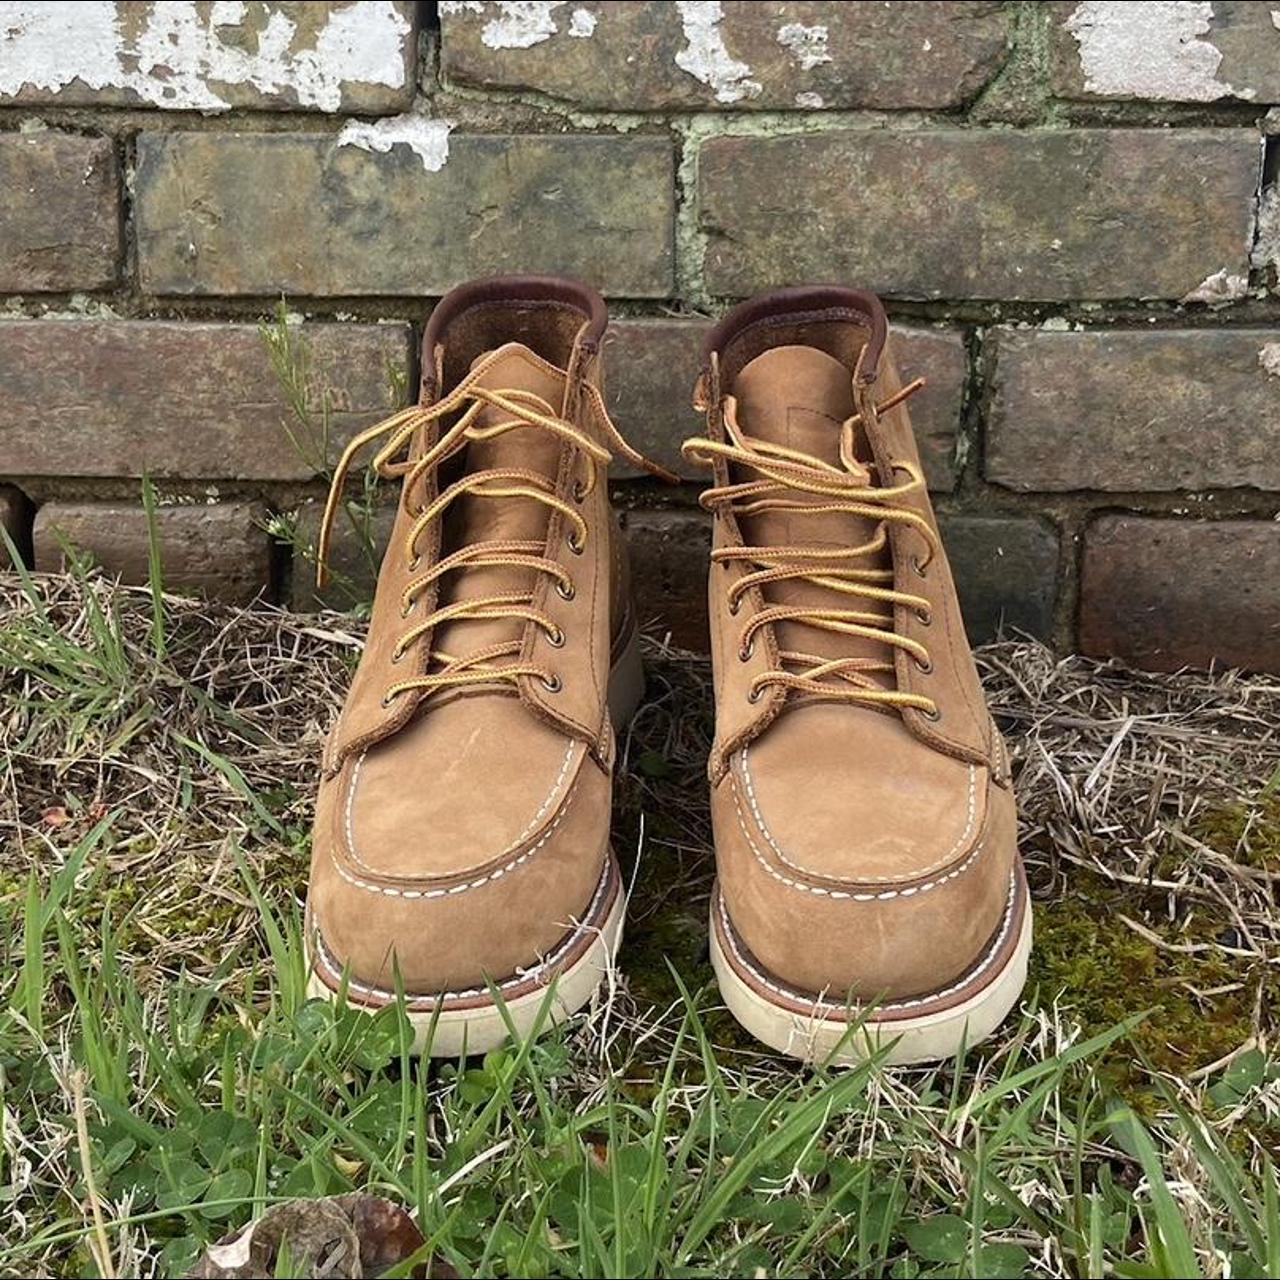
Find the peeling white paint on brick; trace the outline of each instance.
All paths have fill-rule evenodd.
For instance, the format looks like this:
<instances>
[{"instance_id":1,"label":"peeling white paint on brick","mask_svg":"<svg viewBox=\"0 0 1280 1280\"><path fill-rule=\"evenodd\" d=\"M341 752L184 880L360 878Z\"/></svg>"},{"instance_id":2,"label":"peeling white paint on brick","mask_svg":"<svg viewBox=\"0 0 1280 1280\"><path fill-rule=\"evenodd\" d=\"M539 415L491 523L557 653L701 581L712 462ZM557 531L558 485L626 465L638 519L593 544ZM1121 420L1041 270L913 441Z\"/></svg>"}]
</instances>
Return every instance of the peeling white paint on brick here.
<instances>
[{"instance_id":1,"label":"peeling white paint on brick","mask_svg":"<svg viewBox=\"0 0 1280 1280\"><path fill-rule=\"evenodd\" d=\"M420 159L426 172L432 173L440 171L447 161L449 153L449 136L454 126L452 121L412 114L401 115L369 121L353 120L348 122L338 136L337 146L353 146L369 151L388 153L397 145L407 145Z\"/></svg>"},{"instance_id":2,"label":"peeling white paint on brick","mask_svg":"<svg viewBox=\"0 0 1280 1280\"><path fill-rule=\"evenodd\" d=\"M795 106L805 109L822 109L826 104L821 94L811 91L800 91L795 96Z\"/></svg>"},{"instance_id":3,"label":"peeling white paint on brick","mask_svg":"<svg viewBox=\"0 0 1280 1280\"><path fill-rule=\"evenodd\" d=\"M796 22L784 24L777 32L777 42L789 51L802 70L808 71L819 65L833 61L828 47L829 31L826 25L807 25Z\"/></svg>"},{"instance_id":4,"label":"peeling white paint on brick","mask_svg":"<svg viewBox=\"0 0 1280 1280\"><path fill-rule=\"evenodd\" d=\"M482 43L493 50L529 48L554 37L558 31L554 11L563 7L568 0L511 0L486 6L483 11L487 14L493 10L498 11L486 23L481 33Z\"/></svg>"},{"instance_id":5,"label":"peeling white paint on brick","mask_svg":"<svg viewBox=\"0 0 1280 1280\"><path fill-rule=\"evenodd\" d=\"M729 105L762 92L762 85L751 77L751 68L728 53L720 27L724 15L720 0L677 0L676 7L680 17L686 45L675 57L676 66L715 90L716 100Z\"/></svg>"},{"instance_id":6,"label":"peeling white paint on brick","mask_svg":"<svg viewBox=\"0 0 1280 1280\"><path fill-rule=\"evenodd\" d=\"M577 8L572 11L568 32L569 36L575 38L588 38L593 35L598 21L595 14L585 8Z\"/></svg>"},{"instance_id":7,"label":"peeling white paint on brick","mask_svg":"<svg viewBox=\"0 0 1280 1280\"><path fill-rule=\"evenodd\" d=\"M1280 342L1271 342L1263 345L1259 350L1258 359L1259 366L1264 370L1268 377L1280 377Z\"/></svg>"},{"instance_id":8,"label":"peeling white paint on brick","mask_svg":"<svg viewBox=\"0 0 1280 1280\"><path fill-rule=\"evenodd\" d=\"M1183 303L1199 302L1214 305L1220 305L1241 299L1248 294L1248 280L1245 275L1233 274L1224 268L1206 278L1202 283L1179 299Z\"/></svg>"},{"instance_id":9,"label":"peeling white paint on brick","mask_svg":"<svg viewBox=\"0 0 1280 1280\"><path fill-rule=\"evenodd\" d=\"M1087 0L1078 4L1065 24L1078 43L1081 68L1087 91L1105 96L1178 101L1213 101L1230 96L1252 98L1253 90L1237 90L1217 77L1223 54L1206 38L1212 26L1213 6L1208 0L1144 0L1140 3Z\"/></svg>"},{"instance_id":10,"label":"peeling white paint on brick","mask_svg":"<svg viewBox=\"0 0 1280 1280\"><path fill-rule=\"evenodd\" d=\"M273 11L255 40L243 47L222 33L243 26L248 6L235 0L213 4L205 17L191 0L173 0L152 6L136 35L125 32L118 7L109 0L0 0L0 96L14 96L25 85L56 93L77 80L91 89L116 88L131 91L148 104L179 110L223 111L233 105L219 94L218 85L249 85L266 94L292 93L300 105L331 112L341 107L343 84L355 82L401 88L405 77L404 43L411 26L388 0L373 0L332 10L311 48L291 49L298 27L280 10Z\"/></svg>"}]
</instances>

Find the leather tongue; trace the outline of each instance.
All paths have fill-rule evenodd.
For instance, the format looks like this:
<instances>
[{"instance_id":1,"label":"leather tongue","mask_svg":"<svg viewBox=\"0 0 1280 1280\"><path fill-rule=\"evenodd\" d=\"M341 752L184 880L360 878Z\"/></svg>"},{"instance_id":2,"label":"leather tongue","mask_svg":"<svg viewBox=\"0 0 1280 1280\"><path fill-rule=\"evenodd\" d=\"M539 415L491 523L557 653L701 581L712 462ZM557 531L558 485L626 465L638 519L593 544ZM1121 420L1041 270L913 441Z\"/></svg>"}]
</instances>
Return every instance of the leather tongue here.
<instances>
[{"instance_id":1,"label":"leather tongue","mask_svg":"<svg viewBox=\"0 0 1280 1280\"><path fill-rule=\"evenodd\" d=\"M454 501L446 515L442 557L477 542L544 540L551 508L528 497L498 497L469 492ZM539 427L521 426L469 444L461 464L466 474L495 469L535 472L555 481L563 445L556 435ZM511 343L476 358L471 367L493 358L476 384L496 390L531 392L544 399L556 415L562 411L566 385L565 374L548 366L523 344ZM480 597L532 592L537 571L516 565L467 567L447 574L442 582L440 606ZM446 622L436 633L431 647L459 659L490 645L521 638L525 623L519 618L467 618ZM505 411L487 404L476 417L477 426L494 425L511 418Z\"/></svg>"},{"instance_id":2,"label":"leather tongue","mask_svg":"<svg viewBox=\"0 0 1280 1280\"><path fill-rule=\"evenodd\" d=\"M738 425L746 436L803 453L834 465L840 465L841 424L855 412L851 370L822 350L797 344L774 347L749 362L738 374L732 386ZM851 548L868 542L875 534L876 522L863 517L841 513L812 514L766 511L742 519L743 535L748 544ZM885 662L890 655L882 642L835 632L798 622L782 622L776 628L781 648L825 657L861 656ZM766 585L764 592L769 604L849 609L885 614L884 605L800 579ZM878 555L840 561L840 567L891 568L888 550ZM830 499L794 491L786 493L786 500L815 506L826 505ZM854 449L860 461L870 461L865 436L859 430ZM759 478L757 472L733 476L736 481Z\"/></svg>"}]
</instances>

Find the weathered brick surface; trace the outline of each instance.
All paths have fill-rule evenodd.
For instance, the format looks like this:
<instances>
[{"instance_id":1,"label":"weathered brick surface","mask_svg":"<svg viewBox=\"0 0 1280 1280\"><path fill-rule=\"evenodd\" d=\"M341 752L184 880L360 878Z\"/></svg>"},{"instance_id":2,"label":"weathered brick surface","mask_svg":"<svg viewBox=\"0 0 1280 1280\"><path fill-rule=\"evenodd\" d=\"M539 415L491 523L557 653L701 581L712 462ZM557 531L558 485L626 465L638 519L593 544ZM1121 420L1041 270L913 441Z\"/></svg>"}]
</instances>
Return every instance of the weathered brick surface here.
<instances>
[{"instance_id":1,"label":"weathered brick surface","mask_svg":"<svg viewBox=\"0 0 1280 1280\"><path fill-rule=\"evenodd\" d=\"M229 502L206 505L167 506L156 510L156 529L163 562L166 589L205 594L223 601L246 602L268 588L270 580L270 543L264 527L265 511L254 504ZM145 511L138 505L111 503L49 503L41 507L36 516L34 535L36 569L42 572L57 572L65 566L64 543L89 553L107 572L135 585L149 581L149 530Z\"/></svg>"},{"instance_id":2,"label":"weathered brick surface","mask_svg":"<svg viewBox=\"0 0 1280 1280\"><path fill-rule=\"evenodd\" d=\"M1006 53L1008 12L997 3L867 2L760 3L756 0L730 0L717 6L623 2L523 6L536 12L512 15L520 6L492 3L441 3L442 63L446 78L461 84L510 90L533 89L586 108L622 110L841 108L952 108L970 99L999 68Z\"/></svg>"},{"instance_id":3,"label":"weathered brick surface","mask_svg":"<svg viewBox=\"0 0 1280 1280\"><path fill-rule=\"evenodd\" d=\"M1181 298L1219 272L1244 278L1259 161L1258 137L1248 129L991 131L930 129L917 131L865 130L769 138L725 135L702 144L699 167L700 225L709 238L704 275L713 295L739 296L809 278L851 279L890 295L913 298L1042 299Z\"/></svg>"},{"instance_id":4,"label":"weathered brick surface","mask_svg":"<svg viewBox=\"0 0 1280 1280\"><path fill-rule=\"evenodd\" d=\"M692 390L700 367L702 343L711 321L692 319L618 320L612 324L606 348L606 393L612 417L633 445L687 479L706 479L707 471L681 457L681 441L704 430L702 416L691 409ZM962 407L966 366L965 346L959 334L933 330L894 327L894 351L904 378L926 377L927 385L910 400L911 416L931 488L942 492L955 487L955 442ZM622 464L614 472L623 478L643 474Z\"/></svg>"},{"instance_id":5,"label":"weathered brick surface","mask_svg":"<svg viewBox=\"0 0 1280 1280\"><path fill-rule=\"evenodd\" d=\"M335 135L216 133L143 134L139 139L136 196L140 277L145 291L162 294L438 295L468 276L513 270L577 275L613 294L663 297L672 287L673 152L669 139L652 136L455 135L449 140L448 159L433 173L406 144L380 154L344 143Z\"/></svg>"},{"instance_id":6,"label":"weathered brick surface","mask_svg":"<svg viewBox=\"0 0 1280 1280\"><path fill-rule=\"evenodd\" d=\"M89 290L111 285L116 279L120 255L119 168L111 140L51 132L0 134L0 292Z\"/></svg>"},{"instance_id":7,"label":"weathered brick surface","mask_svg":"<svg viewBox=\"0 0 1280 1280\"><path fill-rule=\"evenodd\" d=\"M367 551L363 533L340 513L334 522L328 560L330 578L323 592L317 588L314 556L322 511L319 503L308 503L298 511L295 526L295 539L289 597L291 608L300 611L310 611L320 607L346 609L372 601L376 586L377 570L387 546L395 519L395 506L380 507L370 514L368 529L373 548L372 559Z\"/></svg>"},{"instance_id":8,"label":"weathered brick surface","mask_svg":"<svg viewBox=\"0 0 1280 1280\"><path fill-rule=\"evenodd\" d=\"M416 66L416 5L403 0L370 3L292 2L243 5L154 3L150 0L127 0L113 4L40 3L11 6L0 32L0 103L27 106L145 106L213 112L234 108L297 108L330 112L387 112L406 109L412 98Z\"/></svg>"},{"instance_id":9,"label":"weathered brick surface","mask_svg":"<svg viewBox=\"0 0 1280 1280\"><path fill-rule=\"evenodd\" d=\"M292 480L310 477L315 470L290 443L284 425L297 429L257 326L244 324L119 321L0 321L0 473L15 476L175 476L199 478ZM404 378L409 358L409 326L309 324L290 330L305 358L316 426L327 398L332 446L339 447L355 432L396 408L391 370Z\"/></svg>"},{"instance_id":10,"label":"weathered brick surface","mask_svg":"<svg viewBox=\"0 0 1280 1280\"><path fill-rule=\"evenodd\" d=\"M1246 486L1280 490L1280 331L1246 330L1056 332L1000 330L987 439L986 475L1009 488L1036 491L1091 489L1114 491L1201 489Z\"/></svg>"},{"instance_id":11,"label":"weathered brick surface","mask_svg":"<svg viewBox=\"0 0 1280 1280\"><path fill-rule=\"evenodd\" d=\"M1035 518L946 515L939 520L946 552L955 578L970 642L984 643L1014 629L1047 639L1052 629L1057 587L1059 544L1057 532L1046 523Z\"/></svg>"},{"instance_id":12,"label":"weathered brick surface","mask_svg":"<svg viewBox=\"0 0 1280 1280\"><path fill-rule=\"evenodd\" d=\"M1257 103L1280 103L1280 25L1275 4L1246 1L1193 4L1080 3L1053 3L1052 90L1058 96L1079 99L1120 99L1160 102L1208 102L1234 99Z\"/></svg>"},{"instance_id":13,"label":"weathered brick surface","mask_svg":"<svg viewBox=\"0 0 1280 1280\"><path fill-rule=\"evenodd\" d=\"M29 505L23 494L12 486L0 485L0 525L15 545L20 556L24 558L29 555L30 547L31 518ZM0 569L11 567L12 562L6 544L0 541Z\"/></svg>"},{"instance_id":14,"label":"weathered brick surface","mask_svg":"<svg viewBox=\"0 0 1280 1280\"><path fill-rule=\"evenodd\" d=\"M711 537L710 518L702 514L677 511L628 511L623 519L631 563L633 597L639 621L646 630L661 637L668 635L675 645L704 652L710 647L707 623L707 578Z\"/></svg>"},{"instance_id":15,"label":"weathered brick surface","mask_svg":"<svg viewBox=\"0 0 1280 1280\"><path fill-rule=\"evenodd\" d=\"M1169 671L1181 666L1206 667L1211 663L1280 672L1280 523L1269 521L1196 522L1109 515L1094 522L1086 532L1080 619L1080 643L1086 653L1119 657L1141 666Z\"/></svg>"}]
</instances>

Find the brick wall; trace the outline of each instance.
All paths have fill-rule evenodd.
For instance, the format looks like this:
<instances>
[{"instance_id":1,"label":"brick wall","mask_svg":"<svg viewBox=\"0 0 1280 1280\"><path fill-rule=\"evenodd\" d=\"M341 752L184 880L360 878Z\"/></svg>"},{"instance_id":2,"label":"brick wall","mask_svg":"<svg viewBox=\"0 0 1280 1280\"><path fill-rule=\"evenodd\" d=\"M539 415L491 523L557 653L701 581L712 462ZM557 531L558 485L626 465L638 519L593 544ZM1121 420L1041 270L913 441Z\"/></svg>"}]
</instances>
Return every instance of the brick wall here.
<instances>
[{"instance_id":1,"label":"brick wall","mask_svg":"<svg viewBox=\"0 0 1280 1280\"><path fill-rule=\"evenodd\" d=\"M303 538L314 528L322 462L288 443L292 412L259 330L283 297L302 371L293 392L336 445L389 410L416 375L416 344L433 298L467 275L504 270L570 271L600 286L614 309L610 398L619 423L641 447L671 463L696 420L687 406L699 339L711 316L756 289L823 278L873 287L887 298L905 371L931 380L912 407L972 631L984 639L1004 622L1070 646L1159 666L1216 661L1280 669L1280 90L1280 28L1269 4L967 3L570 3L52 3L16 6L0 25L0 520L38 568L56 567L71 542L127 577L145 577L147 531L138 478L149 473L162 501L157 522L172 584L314 607L308 568L266 532L274 517L295 515ZM676 492L618 471L645 616L687 643L701 642L705 539L694 472ZM355 579L368 578L350 544L336 552Z\"/></svg>"}]
</instances>

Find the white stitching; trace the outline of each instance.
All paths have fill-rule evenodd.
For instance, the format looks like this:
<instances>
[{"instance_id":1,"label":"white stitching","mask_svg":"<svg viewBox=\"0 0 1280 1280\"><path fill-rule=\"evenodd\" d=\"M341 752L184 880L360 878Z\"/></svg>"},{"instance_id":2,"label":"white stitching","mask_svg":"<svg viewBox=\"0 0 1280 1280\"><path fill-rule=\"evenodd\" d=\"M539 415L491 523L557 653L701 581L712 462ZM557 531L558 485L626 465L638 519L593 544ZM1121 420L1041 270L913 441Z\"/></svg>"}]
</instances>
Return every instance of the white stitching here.
<instances>
[{"instance_id":1,"label":"white stitching","mask_svg":"<svg viewBox=\"0 0 1280 1280\"><path fill-rule=\"evenodd\" d=\"M948 987L921 997L905 1001L883 1003L875 1007L877 1012L912 1008L935 1002L968 986L990 966L1007 938L1012 923L1016 901L1016 871L1010 874L1009 897L1000 932L979 966L969 971L962 979ZM747 960L738 947L734 931L728 916L722 892L717 892L719 913L724 925L723 931L736 960L764 986L787 999L804 1002L808 994L778 985ZM828 1002L820 997L810 1003L815 1016L824 1017L822 1010L843 1011L847 1005Z\"/></svg>"},{"instance_id":2,"label":"white stitching","mask_svg":"<svg viewBox=\"0 0 1280 1280\"><path fill-rule=\"evenodd\" d=\"M814 874L807 868L787 858L766 824L757 802L748 762L748 747L744 747L741 756L741 768L751 809L760 830L781 861L794 870L807 874ZM976 767L969 763L969 772L966 825L961 835L946 854L931 864L918 870L915 876L926 875L945 865L968 843L976 818ZM867 876L860 879L868 883L891 883L896 878L884 876Z\"/></svg>"},{"instance_id":3,"label":"white stitching","mask_svg":"<svg viewBox=\"0 0 1280 1280\"><path fill-rule=\"evenodd\" d=\"M492 984L496 989L503 990L532 981L540 981L540 974L557 963L588 932L598 931L601 926L585 923L592 919L606 890L612 882L612 860L606 857L604 873L581 921L576 922L574 928L559 945L535 966L499 983ZM486 986L459 990L447 990L427 995L406 995L408 1003L417 1003L423 1000L446 1001L473 997L489 993L490 988ZM341 981L342 971L334 967L335 962L328 952L317 916L314 928L316 949L314 959L322 963L330 975ZM358 982L348 977L347 989L363 994L395 999L399 995L396 991Z\"/></svg>"},{"instance_id":4,"label":"white stitching","mask_svg":"<svg viewBox=\"0 0 1280 1280\"><path fill-rule=\"evenodd\" d=\"M736 778L731 774L730 783L740 828L757 861L774 878L791 888L837 900L848 900L860 902L879 901L910 897L927 892L958 877L968 870L985 848L985 841L979 842L962 862L946 874L925 883L904 888L866 893L830 889L801 882L783 874L770 865L752 838L738 796Z\"/></svg>"},{"instance_id":5,"label":"white stitching","mask_svg":"<svg viewBox=\"0 0 1280 1280\"><path fill-rule=\"evenodd\" d=\"M576 744L571 739L563 763L550 791L532 819L518 837L499 853L491 856L487 861L505 857L521 845L536 828L556 795L567 773ZM368 751L361 753L353 768L345 808L345 828L347 840L347 849L356 864L376 874L378 869L362 859L356 848L353 824L353 805L360 771Z\"/></svg>"},{"instance_id":6,"label":"white stitching","mask_svg":"<svg viewBox=\"0 0 1280 1280\"><path fill-rule=\"evenodd\" d=\"M500 867L480 878L444 889L418 890L403 890L366 881L352 875L339 862L330 848L330 860L340 876L354 886L373 893L412 900L437 898L459 894L497 880L525 862L540 848L546 844L568 811L577 787L576 779L554 820L538 841L522 854Z\"/></svg>"}]
</instances>

